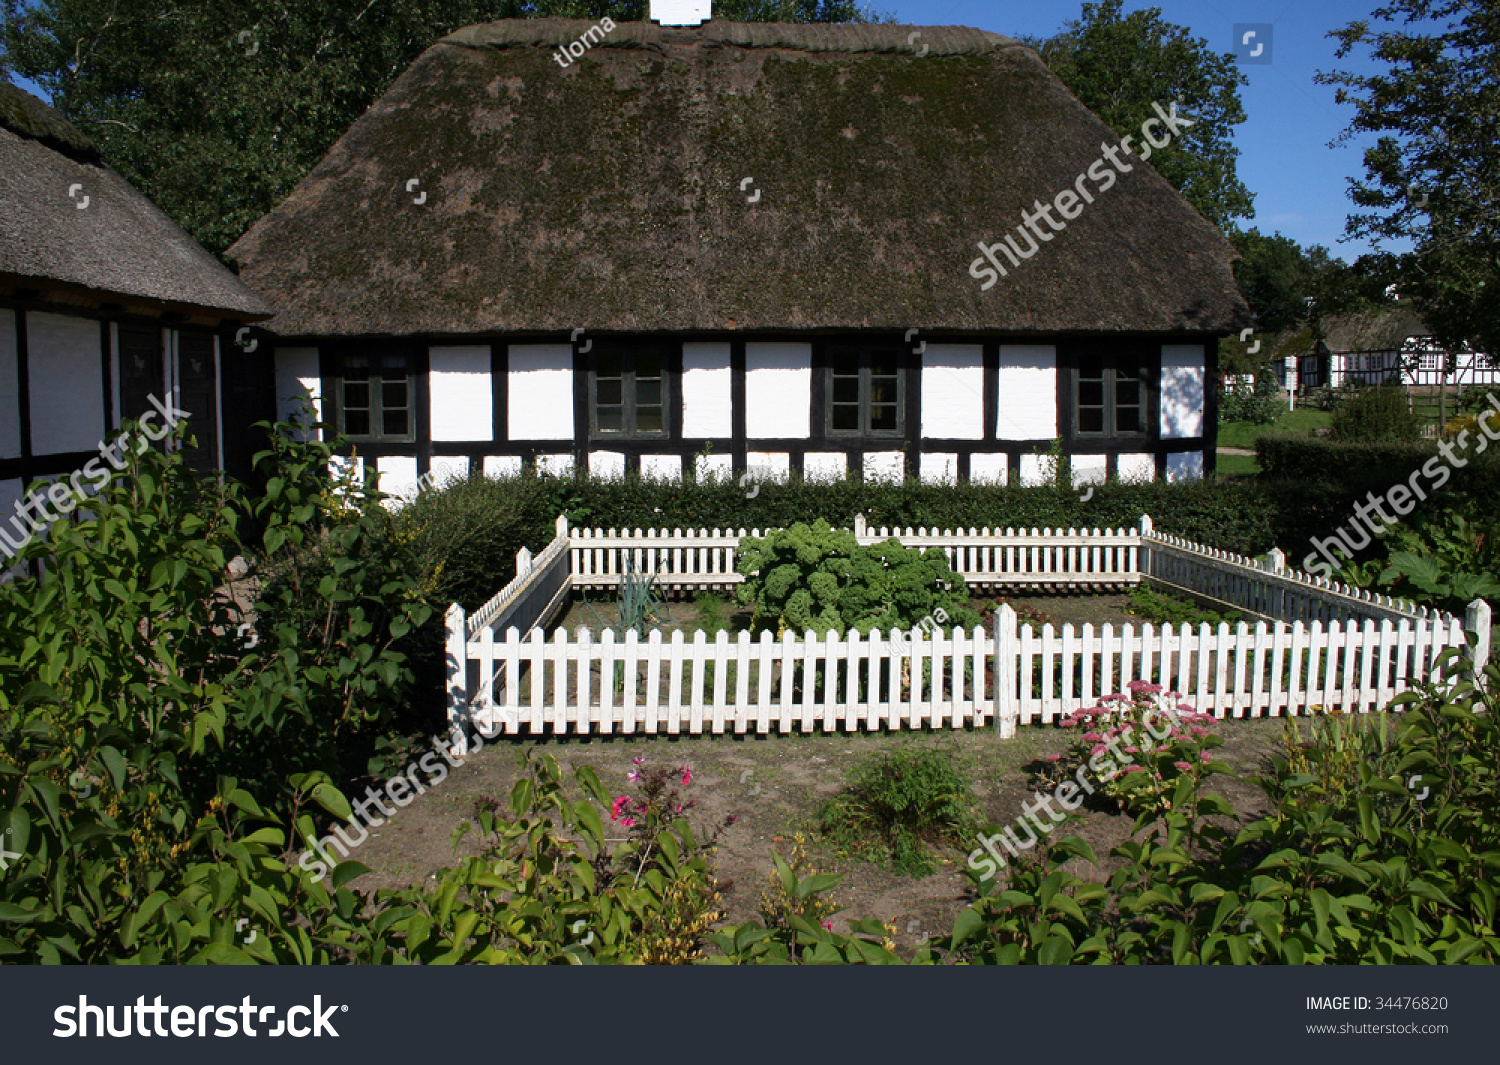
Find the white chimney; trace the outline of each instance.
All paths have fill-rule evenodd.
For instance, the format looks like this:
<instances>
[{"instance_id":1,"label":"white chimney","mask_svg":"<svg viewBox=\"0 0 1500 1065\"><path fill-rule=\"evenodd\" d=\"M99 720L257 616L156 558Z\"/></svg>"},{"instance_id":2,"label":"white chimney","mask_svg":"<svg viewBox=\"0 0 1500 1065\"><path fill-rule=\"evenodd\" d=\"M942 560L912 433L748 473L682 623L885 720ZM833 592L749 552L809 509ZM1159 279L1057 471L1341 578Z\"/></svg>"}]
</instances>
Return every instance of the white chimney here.
<instances>
[{"instance_id":1,"label":"white chimney","mask_svg":"<svg viewBox=\"0 0 1500 1065\"><path fill-rule=\"evenodd\" d=\"M695 26L711 19L711 0L650 0L649 19L654 22L666 26Z\"/></svg>"}]
</instances>

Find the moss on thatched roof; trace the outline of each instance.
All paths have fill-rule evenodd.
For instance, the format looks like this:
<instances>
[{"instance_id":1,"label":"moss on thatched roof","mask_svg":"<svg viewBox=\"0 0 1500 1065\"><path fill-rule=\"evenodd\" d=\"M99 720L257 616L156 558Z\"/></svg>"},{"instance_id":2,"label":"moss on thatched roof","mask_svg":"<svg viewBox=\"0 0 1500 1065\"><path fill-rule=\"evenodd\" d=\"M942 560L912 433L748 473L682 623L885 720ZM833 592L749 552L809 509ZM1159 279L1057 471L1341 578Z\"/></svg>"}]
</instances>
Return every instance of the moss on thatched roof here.
<instances>
[{"instance_id":1,"label":"moss on thatched roof","mask_svg":"<svg viewBox=\"0 0 1500 1065\"><path fill-rule=\"evenodd\" d=\"M100 161L89 140L49 106L20 89L0 81L0 242L0 276L12 282L53 282L90 291L99 299L123 298L181 311L210 311L220 316L253 319L269 315L271 308L136 189Z\"/></svg>"},{"instance_id":2,"label":"moss on thatched roof","mask_svg":"<svg viewBox=\"0 0 1500 1065\"><path fill-rule=\"evenodd\" d=\"M1217 333L1236 327L1244 310L1229 268L1233 253L1215 229L1148 166L1137 165L1035 256L986 292L968 272L978 241L995 242L1020 223L1021 212L1069 187L1115 138L1028 49L1004 37L964 28L710 23L694 28L622 23L564 69L556 49L585 36L591 22L518 19L467 28L432 46L350 130L283 204L260 221L230 250L246 281L278 308L269 327L287 336L453 334L554 330L643 331L925 328L1017 334L1108 331Z\"/></svg>"},{"instance_id":3,"label":"moss on thatched roof","mask_svg":"<svg viewBox=\"0 0 1500 1065\"><path fill-rule=\"evenodd\" d=\"M1331 353L1399 351L1409 338L1430 335L1431 331L1410 301L1399 301L1393 304L1374 307L1347 315L1331 318L1324 323L1324 342Z\"/></svg>"}]
</instances>

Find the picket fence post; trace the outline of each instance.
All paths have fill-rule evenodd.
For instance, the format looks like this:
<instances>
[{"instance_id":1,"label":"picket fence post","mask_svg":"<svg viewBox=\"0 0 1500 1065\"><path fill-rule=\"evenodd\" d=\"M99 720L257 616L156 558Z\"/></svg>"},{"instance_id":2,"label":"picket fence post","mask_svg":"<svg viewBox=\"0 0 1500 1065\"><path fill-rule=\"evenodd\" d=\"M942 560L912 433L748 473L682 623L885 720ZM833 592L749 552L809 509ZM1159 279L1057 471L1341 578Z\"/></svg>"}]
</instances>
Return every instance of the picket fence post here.
<instances>
[{"instance_id":1,"label":"picket fence post","mask_svg":"<svg viewBox=\"0 0 1500 1065\"><path fill-rule=\"evenodd\" d=\"M1465 627L1474 637L1469 649L1471 673L1476 684L1483 688L1486 680L1484 673L1489 660L1492 625L1492 609L1484 599L1475 599L1468 607L1466 612Z\"/></svg>"},{"instance_id":2,"label":"picket fence post","mask_svg":"<svg viewBox=\"0 0 1500 1065\"><path fill-rule=\"evenodd\" d=\"M469 751L465 715L468 702L467 683L467 648L466 613L459 604L453 603L445 614L447 673L448 677L447 696L447 711L450 739L454 741L455 754L465 754Z\"/></svg>"},{"instance_id":3,"label":"picket fence post","mask_svg":"<svg viewBox=\"0 0 1500 1065\"><path fill-rule=\"evenodd\" d=\"M1015 736L1020 709L1017 693L1017 672L1019 653L1017 613L1010 604L1001 604L995 615L995 711L996 727L999 738L1008 739Z\"/></svg>"}]
</instances>

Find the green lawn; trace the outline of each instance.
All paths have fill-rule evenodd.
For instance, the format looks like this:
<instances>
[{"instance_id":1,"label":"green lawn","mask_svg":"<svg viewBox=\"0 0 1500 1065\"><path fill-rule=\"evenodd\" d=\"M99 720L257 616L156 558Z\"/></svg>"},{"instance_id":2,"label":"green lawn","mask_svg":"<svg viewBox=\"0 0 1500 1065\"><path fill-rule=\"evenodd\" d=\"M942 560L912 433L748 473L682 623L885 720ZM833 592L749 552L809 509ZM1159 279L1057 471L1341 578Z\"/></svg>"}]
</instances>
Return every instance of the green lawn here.
<instances>
[{"instance_id":1,"label":"green lawn","mask_svg":"<svg viewBox=\"0 0 1500 1065\"><path fill-rule=\"evenodd\" d=\"M1221 422L1219 426L1218 447L1253 448L1256 436L1274 433L1306 434L1317 428L1325 428L1331 425L1332 416L1330 412L1307 408L1285 412L1273 425L1259 425L1248 422ZM1222 470L1225 456L1221 456L1220 461Z\"/></svg>"}]
</instances>

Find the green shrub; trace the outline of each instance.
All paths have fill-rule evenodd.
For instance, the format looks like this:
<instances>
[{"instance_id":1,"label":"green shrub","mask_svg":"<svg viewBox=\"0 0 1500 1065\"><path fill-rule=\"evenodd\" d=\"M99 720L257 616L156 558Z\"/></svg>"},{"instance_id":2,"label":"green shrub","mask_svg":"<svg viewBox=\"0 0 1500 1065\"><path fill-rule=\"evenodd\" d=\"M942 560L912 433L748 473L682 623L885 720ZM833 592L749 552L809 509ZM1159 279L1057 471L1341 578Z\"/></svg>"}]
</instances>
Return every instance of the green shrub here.
<instances>
[{"instance_id":1,"label":"green shrub","mask_svg":"<svg viewBox=\"0 0 1500 1065\"><path fill-rule=\"evenodd\" d=\"M954 765L951 755L935 750L902 750L875 756L856 767L850 775L851 788L825 805L818 816L824 836L845 852L880 862L890 862L896 872L921 878L935 871L930 848L962 842L979 823L967 776Z\"/></svg>"},{"instance_id":2,"label":"green shrub","mask_svg":"<svg viewBox=\"0 0 1500 1065\"><path fill-rule=\"evenodd\" d=\"M1358 390L1338 404L1333 413L1331 439L1343 442L1374 442L1413 443L1421 439L1421 421L1412 410L1408 394L1401 385L1382 385Z\"/></svg>"},{"instance_id":3,"label":"green shrub","mask_svg":"<svg viewBox=\"0 0 1500 1065\"><path fill-rule=\"evenodd\" d=\"M1196 627L1204 623L1216 627L1222 623L1235 624L1243 616L1233 611L1222 614L1211 610L1200 609L1192 602L1154 590L1143 584L1131 589L1128 595L1128 612L1133 615L1140 616L1155 624L1190 625Z\"/></svg>"},{"instance_id":4,"label":"green shrub","mask_svg":"<svg viewBox=\"0 0 1500 1065\"><path fill-rule=\"evenodd\" d=\"M1272 425L1287 409L1287 404L1281 397L1273 369L1268 364L1257 370L1253 387L1237 383L1227 385L1220 400L1219 417L1221 422L1241 421L1261 425Z\"/></svg>"},{"instance_id":5,"label":"green shrub","mask_svg":"<svg viewBox=\"0 0 1500 1065\"><path fill-rule=\"evenodd\" d=\"M968 607L968 592L962 575L954 573L945 554L938 549L910 550L894 539L862 547L851 532L831 529L821 518L812 525L798 523L760 538L748 537L741 539L736 569L746 578L735 590L740 603L751 606L756 616L777 623L781 631L888 633L891 629L910 630L921 624L947 629L960 625L970 629L979 623L978 615Z\"/></svg>"}]
</instances>

